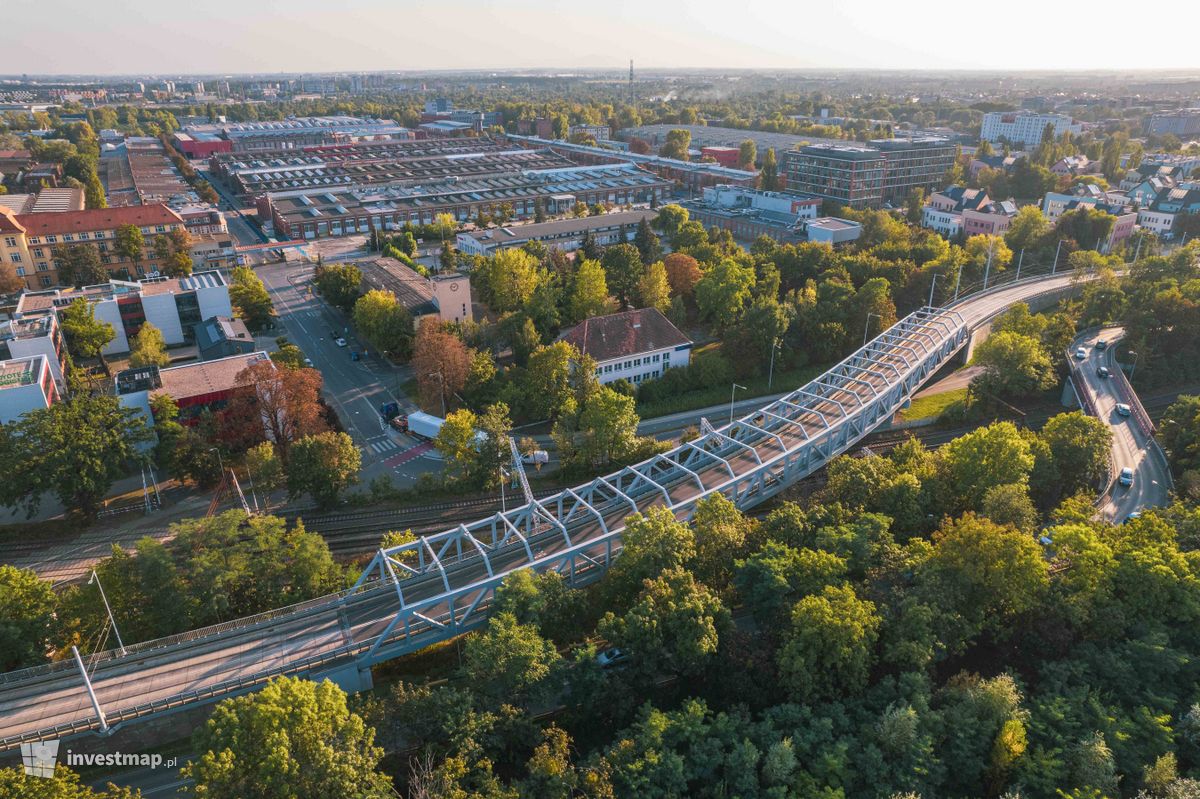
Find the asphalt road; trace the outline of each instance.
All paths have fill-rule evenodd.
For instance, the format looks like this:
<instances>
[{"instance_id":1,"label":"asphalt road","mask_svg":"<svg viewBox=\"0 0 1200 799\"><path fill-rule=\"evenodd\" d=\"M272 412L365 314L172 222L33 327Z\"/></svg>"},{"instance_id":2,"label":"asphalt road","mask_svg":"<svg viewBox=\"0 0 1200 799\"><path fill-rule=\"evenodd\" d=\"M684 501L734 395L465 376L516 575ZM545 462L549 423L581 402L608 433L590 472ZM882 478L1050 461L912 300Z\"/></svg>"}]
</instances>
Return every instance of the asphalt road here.
<instances>
[{"instance_id":1,"label":"asphalt road","mask_svg":"<svg viewBox=\"0 0 1200 799\"><path fill-rule=\"evenodd\" d=\"M1098 507L1102 517L1115 523L1121 523L1132 513L1146 507L1167 505L1170 486L1170 476L1165 458L1151 436L1137 422L1135 416L1123 417L1116 412L1116 405L1125 401L1121 394L1123 377L1115 356L1115 344L1124 334L1123 328L1112 327L1080 336L1074 341L1071 348L1073 358L1076 347L1083 346L1087 357L1078 362L1081 368L1078 373L1084 384L1080 389L1087 392L1099 418L1109 424L1113 433L1112 453L1113 471L1112 479ZM1133 468L1133 485L1126 487L1120 485L1115 476L1125 467ZM1101 338L1110 344L1105 350L1096 350L1095 345ZM1099 377L1098 370L1102 366L1107 368L1112 376L1108 378Z\"/></svg>"},{"instance_id":2,"label":"asphalt road","mask_svg":"<svg viewBox=\"0 0 1200 799\"><path fill-rule=\"evenodd\" d=\"M399 392L399 385L408 375L407 369L396 367L373 355L363 356L356 362L351 353L367 351L346 320L313 293L311 284L312 266L276 262L256 270L271 294L284 334L303 351L324 378L324 398L335 408L345 429L362 451L361 481L365 484L379 476L387 476L400 487L413 484L421 473L440 471L442 462L423 454L423 450L410 457L419 442L390 428L381 417L380 406L387 402L399 402L402 409L415 410L416 406ZM348 343L343 347L336 345L339 336Z\"/></svg>"}]
</instances>

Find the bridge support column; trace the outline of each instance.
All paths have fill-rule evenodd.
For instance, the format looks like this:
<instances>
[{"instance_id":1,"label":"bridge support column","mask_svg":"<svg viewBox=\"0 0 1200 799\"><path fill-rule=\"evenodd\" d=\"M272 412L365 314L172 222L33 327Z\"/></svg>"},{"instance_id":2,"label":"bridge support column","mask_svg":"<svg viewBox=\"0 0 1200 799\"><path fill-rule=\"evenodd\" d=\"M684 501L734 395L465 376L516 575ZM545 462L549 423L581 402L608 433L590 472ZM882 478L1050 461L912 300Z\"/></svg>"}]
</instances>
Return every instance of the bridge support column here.
<instances>
[{"instance_id":1,"label":"bridge support column","mask_svg":"<svg viewBox=\"0 0 1200 799\"><path fill-rule=\"evenodd\" d=\"M1064 380L1061 399L1061 403L1064 407L1071 408L1079 407L1079 399L1076 393L1073 382L1070 378Z\"/></svg>"},{"instance_id":2,"label":"bridge support column","mask_svg":"<svg viewBox=\"0 0 1200 799\"><path fill-rule=\"evenodd\" d=\"M354 693L371 690L373 686L373 679L370 667L360 667L357 663L351 662L315 676L319 679L329 679L348 693Z\"/></svg>"}]
</instances>

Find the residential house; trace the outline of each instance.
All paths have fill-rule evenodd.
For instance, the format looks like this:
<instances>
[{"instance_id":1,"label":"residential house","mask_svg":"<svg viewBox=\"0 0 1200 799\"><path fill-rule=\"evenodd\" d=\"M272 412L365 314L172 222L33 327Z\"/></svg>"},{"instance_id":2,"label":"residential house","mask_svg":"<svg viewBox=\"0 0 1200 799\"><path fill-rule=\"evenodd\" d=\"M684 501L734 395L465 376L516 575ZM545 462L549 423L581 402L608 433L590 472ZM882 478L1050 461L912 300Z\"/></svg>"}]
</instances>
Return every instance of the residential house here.
<instances>
[{"instance_id":1,"label":"residential house","mask_svg":"<svg viewBox=\"0 0 1200 799\"><path fill-rule=\"evenodd\" d=\"M689 364L692 342L655 308L646 308L590 318L562 333L558 339L570 344L582 354L590 356L596 363L596 374L602 385L625 379L634 384L660 377L668 369Z\"/></svg>"}]
</instances>

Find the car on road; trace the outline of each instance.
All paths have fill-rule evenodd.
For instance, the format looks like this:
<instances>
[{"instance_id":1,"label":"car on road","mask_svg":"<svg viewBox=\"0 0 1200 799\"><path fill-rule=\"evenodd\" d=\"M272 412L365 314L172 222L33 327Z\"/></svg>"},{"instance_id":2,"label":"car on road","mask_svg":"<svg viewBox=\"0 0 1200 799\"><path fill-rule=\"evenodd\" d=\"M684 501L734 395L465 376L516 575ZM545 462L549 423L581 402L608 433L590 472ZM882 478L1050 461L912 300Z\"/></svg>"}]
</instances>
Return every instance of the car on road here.
<instances>
[{"instance_id":1,"label":"car on road","mask_svg":"<svg viewBox=\"0 0 1200 799\"><path fill-rule=\"evenodd\" d=\"M1110 378L1110 370L1106 367L1102 366L1097 369L1097 374L1100 378L1105 379Z\"/></svg>"},{"instance_id":2,"label":"car on road","mask_svg":"<svg viewBox=\"0 0 1200 799\"><path fill-rule=\"evenodd\" d=\"M1124 417L1129 417L1131 414L1131 407L1127 404L1119 403L1114 407L1118 415Z\"/></svg>"},{"instance_id":3,"label":"car on road","mask_svg":"<svg viewBox=\"0 0 1200 799\"><path fill-rule=\"evenodd\" d=\"M1134 479L1134 474L1131 467L1125 467L1121 469L1118 479L1119 484L1126 487L1132 486Z\"/></svg>"},{"instance_id":4,"label":"car on road","mask_svg":"<svg viewBox=\"0 0 1200 799\"><path fill-rule=\"evenodd\" d=\"M335 340L335 344L339 347L347 347L347 341L342 337L336 337Z\"/></svg>"},{"instance_id":5,"label":"car on road","mask_svg":"<svg viewBox=\"0 0 1200 799\"><path fill-rule=\"evenodd\" d=\"M1141 518L1142 514L1140 510L1136 510L1132 512L1125 518L1123 523L1127 523L1135 520Z\"/></svg>"},{"instance_id":6,"label":"car on road","mask_svg":"<svg viewBox=\"0 0 1200 799\"><path fill-rule=\"evenodd\" d=\"M1087 356L1086 349L1081 346L1075 350L1074 357L1079 360L1084 360Z\"/></svg>"},{"instance_id":7,"label":"car on road","mask_svg":"<svg viewBox=\"0 0 1200 799\"><path fill-rule=\"evenodd\" d=\"M306 368L313 368L314 365L312 360L306 357L303 362Z\"/></svg>"},{"instance_id":8,"label":"car on road","mask_svg":"<svg viewBox=\"0 0 1200 799\"><path fill-rule=\"evenodd\" d=\"M1108 341L1101 339L1095 343L1095 349L1099 351L1104 351L1108 346Z\"/></svg>"},{"instance_id":9,"label":"car on road","mask_svg":"<svg viewBox=\"0 0 1200 799\"><path fill-rule=\"evenodd\" d=\"M629 655L625 651L619 648L613 647L600 652L596 657L596 662L603 668L613 668L629 661Z\"/></svg>"}]
</instances>

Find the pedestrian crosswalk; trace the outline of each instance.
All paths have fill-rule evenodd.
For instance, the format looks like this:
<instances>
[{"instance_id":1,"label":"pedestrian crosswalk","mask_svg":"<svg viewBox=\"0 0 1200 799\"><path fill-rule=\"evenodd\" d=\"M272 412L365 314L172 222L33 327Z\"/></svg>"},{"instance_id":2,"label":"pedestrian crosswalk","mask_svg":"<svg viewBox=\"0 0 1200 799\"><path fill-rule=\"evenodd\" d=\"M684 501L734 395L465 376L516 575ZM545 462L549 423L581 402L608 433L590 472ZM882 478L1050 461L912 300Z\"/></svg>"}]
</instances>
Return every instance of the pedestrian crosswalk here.
<instances>
[{"instance_id":1,"label":"pedestrian crosswalk","mask_svg":"<svg viewBox=\"0 0 1200 799\"><path fill-rule=\"evenodd\" d=\"M361 448L365 452L369 450L377 454L388 452L399 448L399 445L391 439L386 438L371 442L367 442L365 446Z\"/></svg>"}]
</instances>

